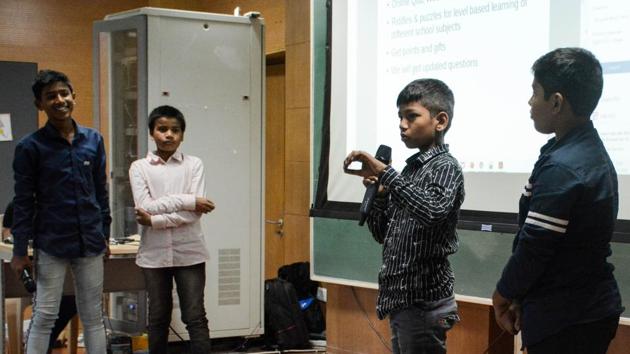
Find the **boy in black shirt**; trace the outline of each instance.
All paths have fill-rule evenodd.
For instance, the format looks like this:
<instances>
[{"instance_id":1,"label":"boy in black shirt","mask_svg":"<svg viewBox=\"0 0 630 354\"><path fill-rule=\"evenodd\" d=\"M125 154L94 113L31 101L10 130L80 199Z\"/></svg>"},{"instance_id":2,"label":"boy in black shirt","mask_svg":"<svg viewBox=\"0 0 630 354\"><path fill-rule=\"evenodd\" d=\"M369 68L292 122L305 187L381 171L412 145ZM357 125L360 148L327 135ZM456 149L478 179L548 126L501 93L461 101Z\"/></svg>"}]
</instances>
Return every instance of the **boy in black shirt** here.
<instances>
[{"instance_id":1,"label":"boy in black shirt","mask_svg":"<svg viewBox=\"0 0 630 354\"><path fill-rule=\"evenodd\" d=\"M106 336L102 313L103 273L103 261L109 254L110 215L107 186L106 159L104 141L100 133L96 130L79 125L73 117L76 95L69 79L65 74L52 70L40 70L36 77L32 89L37 108L46 113L47 119L45 126L23 137L16 146L13 163L14 177L13 220L12 231L14 242L11 267L18 275L26 268L33 268L27 253L28 240L33 240L33 247L36 251L37 283L36 301L26 346L29 353L44 353L48 347L49 337L57 316L62 294L63 281L68 265L72 271L78 308L87 350L90 354L106 354Z\"/></svg>"},{"instance_id":2,"label":"boy in black shirt","mask_svg":"<svg viewBox=\"0 0 630 354\"><path fill-rule=\"evenodd\" d=\"M408 148L420 150L407 160L407 165L400 173L363 151L352 151L344 161L344 172L361 176L365 185L379 182L379 192L368 218L368 225L376 241L383 244L383 265L379 274L379 291L377 303L377 314L381 320L389 315L392 334L393 353L446 353L446 332L459 320L453 292L454 275L447 257L457 251L458 247L456 228L459 210L464 198L464 185L463 176L459 163L448 151L448 146L444 144L444 135L450 126L453 115L454 97L447 85L437 79L420 79L410 83L400 92L397 101L401 139ZM358 171L347 168L354 161L360 161L364 166Z\"/></svg>"},{"instance_id":3,"label":"boy in black shirt","mask_svg":"<svg viewBox=\"0 0 630 354\"><path fill-rule=\"evenodd\" d=\"M520 200L519 215L519 230L515 239L513 253L504 269L493 297L495 316L500 326L513 335L522 328L523 343L529 354L560 354L564 353L604 354L616 332L619 316L623 309L617 283L613 275L613 266L606 261L611 252L610 243L618 210L618 187L616 171L590 118L602 94L603 84L602 68L598 60L589 51L579 48L559 48L542 56L533 65L533 94L529 101L531 117L538 132L545 134L556 134L543 147Z\"/></svg>"}]
</instances>

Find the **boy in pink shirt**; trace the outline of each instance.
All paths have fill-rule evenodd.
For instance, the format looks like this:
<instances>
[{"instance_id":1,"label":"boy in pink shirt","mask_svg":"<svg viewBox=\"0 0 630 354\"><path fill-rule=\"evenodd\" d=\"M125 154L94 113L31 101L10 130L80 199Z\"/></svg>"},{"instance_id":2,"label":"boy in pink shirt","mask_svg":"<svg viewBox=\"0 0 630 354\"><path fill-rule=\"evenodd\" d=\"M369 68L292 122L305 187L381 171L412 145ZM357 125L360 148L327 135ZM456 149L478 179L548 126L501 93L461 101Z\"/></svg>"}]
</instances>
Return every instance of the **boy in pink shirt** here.
<instances>
[{"instance_id":1,"label":"boy in pink shirt","mask_svg":"<svg viewBox=\"0 0 630 354\"><path fill-rule=\"evenodd\" d=\"M200 223L200 217L214 209L214 203L205 198L205 181L202 161L196 157L184 154L177 149L182 142L186 125L183 115L178 109L170 106L161 106L154 109L149 116L149 132L158 149L148 153L146 158L135 161L130 167L129 176L136 208L136 218L141 227L141 242L135 263L142 268L149 300L149 350L151 354L167 353L168 333L173 305L172 284L175 279L182 317L190 337L190 352L194 354L207 353L211 350L208 323L204 306L205 264L209 257Z\"/></svg>"}]
</instances>

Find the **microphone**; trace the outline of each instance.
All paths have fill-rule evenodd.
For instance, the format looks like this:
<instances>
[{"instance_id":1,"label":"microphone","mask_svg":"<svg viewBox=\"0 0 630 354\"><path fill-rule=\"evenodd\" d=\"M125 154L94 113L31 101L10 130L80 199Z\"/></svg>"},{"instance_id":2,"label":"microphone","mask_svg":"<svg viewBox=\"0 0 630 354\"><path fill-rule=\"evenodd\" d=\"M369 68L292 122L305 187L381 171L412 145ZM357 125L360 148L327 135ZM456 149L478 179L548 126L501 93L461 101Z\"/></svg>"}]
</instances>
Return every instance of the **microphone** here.
<instances>
[{"instance_id":1,"label":"microphone","mask_svg":"<svg viewBox=\"0 0 630 354\"><path fill-rule=\"evenodd\" d=\"M20 275L20 280L22 281L23 285L28 292L33 294L36 290L36 284L30 273L29 269L25 267Z\"/></svg>"},{"instance_id":2,"label":"microphone","mask_svg":"<svg viewBox=\"0 0 630 354\"><path fill-rule=\"evenodd\" d=\"M368 215L370 211L380 184L379 183L375 183L367 186L364 196L363 200L360 207L360 213L359 226L363 226ZM389 165L391 158L391 148L386 145L380 145L376 151L375 158L381 162Z\"/></svg>"}]
</instances>

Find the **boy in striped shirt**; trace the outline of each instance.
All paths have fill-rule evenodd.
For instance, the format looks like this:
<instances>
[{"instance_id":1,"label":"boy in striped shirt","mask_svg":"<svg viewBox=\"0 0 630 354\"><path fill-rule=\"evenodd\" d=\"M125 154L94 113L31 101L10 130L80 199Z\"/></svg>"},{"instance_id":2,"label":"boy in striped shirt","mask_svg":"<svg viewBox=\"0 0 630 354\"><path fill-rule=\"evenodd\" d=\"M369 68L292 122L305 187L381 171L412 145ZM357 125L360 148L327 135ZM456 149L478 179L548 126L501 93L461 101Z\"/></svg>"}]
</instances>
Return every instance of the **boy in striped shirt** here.
<instances>
[{"instance_id":1,"label":"boy in striped shirt","mask_svg":"<svg viewBox=\"0 0 630 354\"><path fill-rule=\"evenodd\" d=\"M447 257L458 250L456 227L460 207L464 199L464 179L459 163L448 151L448 146L444 142L444 135L449 128L453 117L454 97L447 85L437 79L419 79L408 84L400 93L397 100L401 141L410 149L419 149L416 153L406 160L407 164L400 173L364 151L352 151L344 161L344 172L361 176L365 185L379 183L379 192L367 219L369 227L376 241L383 244L383 264L379 274L379 290L377 302L377 315L381 320L389 316L392 336L392 353L446 353L446 332L459 320L453 292L454 275ZM361 170L351 170L347 167L354 161L361 161L363 166Z\"/></svg>"}]
</instances>

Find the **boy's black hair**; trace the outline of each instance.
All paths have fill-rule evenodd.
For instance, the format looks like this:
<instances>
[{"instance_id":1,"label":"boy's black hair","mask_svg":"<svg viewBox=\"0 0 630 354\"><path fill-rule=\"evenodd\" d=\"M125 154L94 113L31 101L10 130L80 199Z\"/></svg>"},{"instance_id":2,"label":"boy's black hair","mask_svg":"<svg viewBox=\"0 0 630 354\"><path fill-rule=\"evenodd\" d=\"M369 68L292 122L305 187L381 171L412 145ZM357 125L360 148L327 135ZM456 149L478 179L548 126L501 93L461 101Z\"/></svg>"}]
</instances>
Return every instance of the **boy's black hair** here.
<instances>
[{"instance_id":1,"label":"boy's black hair","mask_svg":"<svg viewBox=\"0 0 630 354\"><path fill-rule=\"evenodd\" d=\"M444 112L448 115L449 119L448 125L445 132L449 129L453 118L454 102L454 96L450 88L443 82L437 79L418 79L409 83L399 94L396 103L398 107L414 102L418 102L429 111L432 117L436 116L439 112Z\"/></svg>"},{"instance_id":2,"label":"boy's black hair","mask_svg":"<svg viewBox=\"0 0 630 354\"><path fill-rule=\"evenodd\" d=\"M37 74L32 85L32 91L36 100L40 100L44 88L49 85L56 82L61 82L68 86L68 87L72 93L74 92L72 85L69 79L66 74L56 71L47 69L45 70L40 70Z\"/></svg>"},{"instance_id":3,"label":"boy's black hair","mask_svg":"<svg viewBox=\"0 0 630 354\"><path fill-rule=\"evenodd\" d=\"M159 106L152 110L149 116L149 123L148 121L149 132L153 132L156 120L162 117L173 118L177 120L180 125L182 132L185 132L186 124L183 113L176 108L168 105L162 105L164 106Z\"/></svg>"},{"instance_id":4,"label":"boy's black hair","mask_svg":"<svg viewBox=\"0 0 630 354\"><path fill-rule=\"evenodd\" d=\"M589 117L597 105L603 91L603 78L601 65L597 58L589 51L581 48L559 48L540 57L532 66L532 71L536 80L544 90L544 98L548 99L552 93L558 92L568 101L575 115Z\"/></svg>"}]
</instances>

